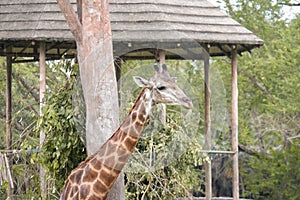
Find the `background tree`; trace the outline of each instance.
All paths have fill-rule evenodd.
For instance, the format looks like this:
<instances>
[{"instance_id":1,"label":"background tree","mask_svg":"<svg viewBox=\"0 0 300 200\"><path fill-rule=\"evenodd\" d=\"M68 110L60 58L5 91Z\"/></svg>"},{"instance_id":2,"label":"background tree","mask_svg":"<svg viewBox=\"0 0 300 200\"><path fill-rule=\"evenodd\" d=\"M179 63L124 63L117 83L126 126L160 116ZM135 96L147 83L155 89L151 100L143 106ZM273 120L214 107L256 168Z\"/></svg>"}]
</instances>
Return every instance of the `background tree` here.
<instances>
[{"instance_id":1,"label":"background tree","mask_svg":"<svg viewBox=\"0 0 300 200\"><path fill-rule=\"evenodd\" d=\"M299 141L298 137L299 133L299 126L298 126L300 114L299 95L299 77L300 73L299 54L300 31L299 20L299 13L294 19L286 19L283 10L283 1L275 1L260 0L256 1L240 0L233 3L226 0L225 3L227 12L234 18L265 41L264 46L254 51L250 54L244 54L239 60L239 133L240 149L242 152L240 156L241 162L241 181L242 195L248 197L256 199L297 199L298 197L294 188L294 184L299 182L299 170L295 168L299 162ZM218 59L216 62L228 87L229 81L227 72L220 67L227 62L223 59ZM296 174L292 177L291 173ZM287 169L282 171L283 168Z\"/></svg>"}]
</instances>

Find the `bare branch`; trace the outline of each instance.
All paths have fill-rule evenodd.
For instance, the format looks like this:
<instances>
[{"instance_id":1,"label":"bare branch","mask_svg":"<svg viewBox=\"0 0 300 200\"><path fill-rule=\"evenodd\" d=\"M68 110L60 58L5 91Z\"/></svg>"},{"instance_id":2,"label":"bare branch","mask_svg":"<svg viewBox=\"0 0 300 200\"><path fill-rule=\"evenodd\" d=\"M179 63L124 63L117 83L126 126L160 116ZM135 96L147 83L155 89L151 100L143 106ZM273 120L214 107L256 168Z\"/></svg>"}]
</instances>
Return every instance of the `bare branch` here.
<instances>
[{"instance_id":1,"label":"bare branch","mask_svg":"<svg viewBox=\"0 0 300 200\"><path fill-rule=\"evenodd\" d=\"M67 22L73 35L74 35L76 42L82 43L82 26L79 19L69 1L70 0L57 0L57 2L61 10L64 15Z\"/></svg>"},{"instance_id":2,"label":"bare branch","mask_svg":"<svg viewBox=\"0 0 300 200\"><path fill-rule=\"evenodd\" d=\"M290 3L286 2L288 3L278 3L281 5L292 6L290 7L296 6L300 6L300 3Z\"/></svg>"},{"instance_id":3,"label":"bare branch","mask_svg":"<svg viewBox=\"0 0 300 200\"><path fill-rule=\"evenodd\" d=\"M249 155L255 156L259 158L260 157L260 153L257 152L253 150L246 147L246 146L239 143L238 145L239 151L241 151L247 153Z\"/></svg>"},{"instance_id":4,"label":"bare branch","mask_svg":"<svg viewBox=\"0 0 300 200\"><path fill-rule=\"evenodd\" d=\"M268 89L261 84L254 76L252 76L245 71L242 71L242 73L246 75L251 81L254 84L265 94L268 96L272 103L273 104L275 104L275 100L270 91L268 91Z\"/></svg>"},{"instance_id":5,"label":"bare branch","mask_svg":"<svg viewBox=\"0 0 300 200\"><path fill-rule=\"evenodd\" d=\"M36 88L35 87L31 87L29 83L27 83L27 82L23 77L16 73L12 73L13 76L16 81L19 81L23 86L32 96L35 100L37 102L39 102L39 94L35 92Z\"/></svg>"},{"instance_id":6,"label":"bare branch","mask_svg":"<svg viewBox=\"0 0 300 200\"><path fill-rule=\"evenodd\" d=\"M300 133L299 135L293 136L286 138L289 140L300 138Z\"/></svg>"}]
</instances>

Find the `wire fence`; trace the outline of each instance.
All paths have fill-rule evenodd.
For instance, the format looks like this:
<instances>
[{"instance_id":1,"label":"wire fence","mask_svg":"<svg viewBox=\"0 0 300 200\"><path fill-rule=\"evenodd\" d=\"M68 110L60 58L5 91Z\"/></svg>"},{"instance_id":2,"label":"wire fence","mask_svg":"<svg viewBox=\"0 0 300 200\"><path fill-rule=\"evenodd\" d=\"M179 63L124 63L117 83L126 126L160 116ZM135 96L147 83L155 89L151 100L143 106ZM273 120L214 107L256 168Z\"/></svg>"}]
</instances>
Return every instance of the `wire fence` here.
<instances>
[{"instance_id":1,"label":"wire fence","mask_svg":"<svg viewBox=\"0 0 300 200\"><path fill-rule=\"evenodd\" d=\"M9 151L5 150L1 150L0 153L0 199L7 199L9 195L8 194L8 188L10 187L12 191L14 200L19 199L38 199L40 193L39 190L39 165L32 160L32 155L39 153L41 151L38 149L34 150L29 150L25 151L15 150Z\"/></svg>"},{"instance_id":2,"label":"wire fence","mask_svg":"<svg viewBox=\"0 0 300 200\"><path fill-rule=\"evenodd\" d=\"M40 164L36 162L35 157L42 151L39 149L35 149L26 151L14 150L10 151L4 150L0 150L0 200L4 200L8 198L8 187L12 188L13 194L12 199L16 200L20 199L25 200L41 199L40 184L40 174L39 172ZM162 193L166 192L173 195L172 199L181 199L175 194L173 194L173 189L177 190L179 189L186 190L187 193L192 192L185 188L184 183L178 182L172 187L166 185L168 177L166 175L166 169L151 174L153 177L149 183L149 177L145 179L145 174L140 176L137 174L126 174L127 178L126 184L127 192L127 199L132 199L130 194L136 198L137 191L133 190L133 186L135 183L135 187L144 189L148 185L153 192L157 192L157 194L153 193L154 199L160 197ZM227 160L233 152L229 151L202 151L207 155L209 155L213 158L216 165L213 174L221 179L231 179L227 177L230 173L230 169L226 168L230 165L231 159ZM55 178L48 177L46 180L46 186L48 191L47 198L57 200L59 197L59 191L52 191L56 182ZM199 186L204 184L204 175L201 170L193 174L193 176L198 176ZM170 173L180 174L183 172L171 167L168 167ZM225 187L229 182L224 183L220 185L221 183L214 182L215 185L219 185L221 187ZM190 193L190 199L202 199L193 197L194 194ZM219 200L232 199L227 197L225 198L213 198ZM201 187L198 195L203 193ZM219 154L223 154L223 156L214 156ZM227 176L222 178L222 175Z\"/></svg>"}]
</instances>

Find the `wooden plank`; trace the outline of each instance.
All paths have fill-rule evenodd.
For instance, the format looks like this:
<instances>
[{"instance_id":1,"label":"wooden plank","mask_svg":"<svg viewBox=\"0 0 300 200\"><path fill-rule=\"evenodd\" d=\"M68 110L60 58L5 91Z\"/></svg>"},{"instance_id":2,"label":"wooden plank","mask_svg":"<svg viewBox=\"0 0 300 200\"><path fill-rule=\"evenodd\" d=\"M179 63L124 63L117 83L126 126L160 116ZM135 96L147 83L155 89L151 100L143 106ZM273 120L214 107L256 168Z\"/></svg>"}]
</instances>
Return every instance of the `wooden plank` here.
<instances>
[{"instance_id":1,"label":"wooden plank","mask_svg":"<svg viewBox=\"0 0 300 200\"><path fill-rule=\"evenodd\" d=\"M181 7L185 6L198 7L213 7L215 8L218 7L212 4L208 1L202 0L193 0L185 1L183 4L182 0L111 0L110 2L111 6L113 4L146 4L165 5L173 5Z\"/></svg>"},{"instance_id":2,"label":"wooden plank","mask_svg":"<svg viewBox=\"0 0 300 200\"><path fill-rule=\"evenodd\" d=\"M263 43L263 41L252 34L244 34L244 35L233 33L229 34L217 33L205 33L197 32L189 31L191 32L185 31L113 31L113 37L116 42L125 41L133 41L131 42L140 41L142 37L144 43L148 42L152 42L156 43L157 41L166 42L170 42L183 43L186 39L194 40L200 42L213 44L215 43L238 44L255 44L259 45ZM147 38L143 37L147 35Z\"/></svg>"},{"instance_id":3,"label":"wooden plank","mask_svg":"<svg viewBox=\"0 0 300 200\"><path fill-rule=\"evenodd\" d=\"M110 7L110 12L113 13L137 13L141 12L146 13L152 13L156 12L165 13L173 14L171 13L177 14L194 15L199 16L197 15L206 16L220 16L229 17L217 9L213 8L204 8L198 7L200 8L186 7L177 6L161 5L155 5L151 4L147 5L141 4L112 4Z\"/></svg>"},{"instance_id":4,"label":"wooden plank","mask_svg":"<svg viewBox=\"0 0 300 200\"><path fill-rule=\"evenodd\" d=\"M36 13L52 12L56 12L60 13L61 11L57 3L47 3L49 4L43 3L45 4L24 4L23 6L18 4L14 4L8 5L0 4L0 13L29 13L27 12ZM72 4L73 7L76 11L76 4Z\"/></svg>"},{"instance_id":5,"label":"wooden plank","mask_svg":"<svg viewBox=\"0 0 300 200\"><path fill-rule=\"evenodd\" d=\"M39 4L42 2L39 0L1 0L0 6L1 5L10 5L17 4L15 5L31 4ZM43 0L43 3L56 3L56 0Z\"/></svg>"},{"instance_id":6,"label":"wooden plank","mask_svg":"<svg viewBox=\"0 0 300 200\"><path fill-rule=\"evenodd\" d=\"M165 5L173 5L181 7L183 6L202 7L210 8L211 7L217 8L218 7L212 4L208 1L191 0L187 1L182 4L182 0L151 0L153 1L145 0L111 0L110 3L111 5L116 4L149 4L160 5L164 4ZM22 5L35 4L39 4L50 3L55 4L58 2L55 0L42 0L44 1L38 0L1 0L0 5ZM76 3L76 0L70 0L71 3L74 4Z\"/></svg>"},{"instance_id":7,"label":"wooden plank","mask_svg":"<svg viewBox=\"0 0 300 200\"><path fill-rule=\"evenodd\" d=\"M48 3L57 4L57 1L55 0L41 0L43 1L39 0L1 0L0 3L0 5L17 5L22 6L20 5L36 4L43 4L47 3L48 5ZM76 0L69 0L72 4L76 3Z\"/></svg>"},{"instance_id":8,"label":"wooden plank","mask_svg":"<svg viewBox=\"0 0 300 200\"><path fill-rule=\"evenodd\" d=\"M112 23L127 22L176 22L180 23L197 24L202 24L229 25L240 25L239 23L230 18L225 18L222 16L202 16L188 15L172 14L172 15L164 13L150 13L148 12L144 13L138 12L140 13L112 13L111 16L111 21Z\"/></svg>"},{"instance_id":9,"label":"wooden plank","mask_svg":"<svg viewBox=\"0 0 300 200\"><path fill-rule=\"evenodd\" d=\"M35 21L31 22L6 22L0 23L0 28L2 31L5 30L11 31L30 30L47 30L52 31L65 30L69 30L68 27L68 25L64 22L66 21Z\"/></svg>"},{"instance_id":10,"label":"wooden plank","mask_svg":"<svg viewBox=\"0 0 300 200\"><path fill-rule=\"evenodd\" d=\"M61 12L46 12L44 13L9 13L1 14L0 12L1 22L1 23L6 22L14 22L16 21L23 22L30 21L28 22L41 21L65 21L65 19Z\"/></svg>"},{"instance_id":11,"label":"wooden plank","mask_svg":"<svg viewBox=\"0 0 300 200\"><path fill-rule=\"evenodd\" d=\"M42 40L51 38L52 41L65 41L63 40L71 41L69 40L74 41L74 38L70 31L61 30L57 31L53 30L52 31L48 30L49 31L43 30L38 30L40 31L34 30L13 30L11 31L0 31L1 38L8 38L11 40L20 40L20 34L23 41L24 40L34 40Z\"/></svg>"},{"instance_id":12,"label":"wooden plank","mask_svg":"<svg viewBox=\"0 0 300 200\"><path fill-rule=\"evenodd\" d=\"M158 23L152 22L146 23L148 22L143 22L137 23L139 22L132 23L128 22L124 22L122 23L112 23L112 29L114 30L118 30L122 31L124 30L128 31L132 30L137 31L164 31L168 30L177 31L181 31L188 32L188 31L208 33L219 33L226 34L230 33L230 34L234 33L239 34L252 34L252 32L241 26L233 25L224 25L216 26L218 25L200 24L186 24L180 23L162 22Z\"/></svg>"}]
</instances>

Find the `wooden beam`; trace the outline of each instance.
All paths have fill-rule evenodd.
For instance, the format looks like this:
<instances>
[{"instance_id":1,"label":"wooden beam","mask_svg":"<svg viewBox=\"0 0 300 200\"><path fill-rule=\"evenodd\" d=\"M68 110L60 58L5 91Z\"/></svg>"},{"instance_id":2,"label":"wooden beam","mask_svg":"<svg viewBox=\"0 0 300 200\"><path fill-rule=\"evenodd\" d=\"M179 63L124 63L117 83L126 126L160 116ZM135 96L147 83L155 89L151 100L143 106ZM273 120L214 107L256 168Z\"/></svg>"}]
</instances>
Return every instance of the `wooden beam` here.
<instances>
[{"instance_id":1,"label":"wooden beam","mask_svg":"<svg viewBox=\"0 0 300 200\"><path fill-rule=\"evenodd\" d=\"M205 150L210 151L211 149L211 100L210 102L211 97L210 78L210 73L209 54L208 50L210 49L206 48L206 52L204 58L204 67L205 75L204 79L205 81L204 85L205 99ZM212 198L212 176L211 163L210 154L207 154L206 158L205 159L205 194L206 200L211 200Z\"/></svg>"},{"instance_id":2,"label":"wooden beam","mask_svg":"<svg viewBox=\"0 0 300 200\"><path fill-rule=\"evenodd\" d=\"M234 200L238 200L239 198L239 180L238 159L238 86L237 65L237 51L235 46L234 46L232 51L232 55L231 59L232 59L231 63L232 67L232 77L231 88L232 92L231 101L231 124L232 134L231 138L232 142L232 151L234 152L233 157L233 178L232 182L233 190L233 198Z\"/></svg>"}]
</instances>

